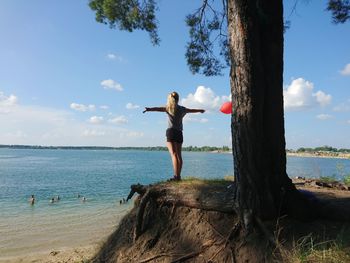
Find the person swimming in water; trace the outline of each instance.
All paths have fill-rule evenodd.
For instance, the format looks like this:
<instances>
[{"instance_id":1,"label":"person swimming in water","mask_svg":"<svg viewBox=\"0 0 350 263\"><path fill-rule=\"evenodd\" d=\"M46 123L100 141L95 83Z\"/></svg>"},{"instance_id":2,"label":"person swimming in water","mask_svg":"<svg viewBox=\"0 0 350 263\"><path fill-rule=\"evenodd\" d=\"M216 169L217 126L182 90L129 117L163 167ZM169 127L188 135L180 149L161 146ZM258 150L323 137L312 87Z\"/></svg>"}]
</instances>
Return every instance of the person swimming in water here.
<instances>
[{"instance_id":1,"label":"person swimming in water","mask_svg":"<svg viewBox=\"0 0 350 263\"><path fill-rule=\"evenodd\" d=\"M166 130L167 146L169 152L171 156L173 166L174 176L170 180L178 181L181 180L181 172L183 163L182 156L183 130L183 126L182 122L184 117L187 113L203 113L206 111L203 109L190 109L185 107L178 104L179 100L179 94L175 91L168 94L166 107L145 107L144 113L149 111L160 112L165 112L168 117L168 129Z\"/></svg>"},{"instance_id":2,"label":"person swimming in water","mask_svg":"<svg viewBox=\"0 0 350 263\"><path fill-rule=\"evenodd\" d=\"M29 203L32 205L34 205L35 201L35 199L34 195L31 195L30 199L29 197Z\"/></svg>"}]
</instances>

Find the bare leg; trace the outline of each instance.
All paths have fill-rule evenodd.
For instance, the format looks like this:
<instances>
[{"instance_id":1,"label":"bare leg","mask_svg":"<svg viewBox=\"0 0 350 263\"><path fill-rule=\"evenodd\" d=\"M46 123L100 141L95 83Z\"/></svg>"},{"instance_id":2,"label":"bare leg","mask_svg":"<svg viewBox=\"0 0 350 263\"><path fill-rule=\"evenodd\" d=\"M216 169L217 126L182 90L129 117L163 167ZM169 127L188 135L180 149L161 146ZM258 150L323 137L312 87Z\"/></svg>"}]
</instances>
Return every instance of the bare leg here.
<instances>
[{"instance_id":1,"label":"bare leg","mask_svg":"<svg viewBox=\"0 0 350 263\"><path fill-rule=\"evenodd\" d=\"M175 177L179 177L180 176L179 171L181 171L180 165L181 165L179 161L180 160L178 156L176 144L175 142L167 142L167 146L170 154L171 156L173 167L174 175Z\"/></svg>"},{"instance_id":2,"label":"bare leg","mask_svg":"<svg viewBox=\"0 0 350 263\"><path fill-rule=\"evenodd\" d=\"M178 162L178 167L177 174L175 174L179 177L181 176L182 166L183 166L182 153L182 143L175 143L176 151Z\"/></svg>"}]
</instances>

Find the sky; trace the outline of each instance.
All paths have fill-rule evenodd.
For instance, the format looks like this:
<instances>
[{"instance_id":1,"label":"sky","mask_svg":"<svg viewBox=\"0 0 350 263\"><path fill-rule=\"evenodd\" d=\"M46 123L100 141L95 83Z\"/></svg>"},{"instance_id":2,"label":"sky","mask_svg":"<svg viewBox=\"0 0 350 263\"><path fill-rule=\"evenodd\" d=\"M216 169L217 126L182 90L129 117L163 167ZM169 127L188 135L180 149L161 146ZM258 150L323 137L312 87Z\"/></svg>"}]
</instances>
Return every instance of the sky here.
<instances>
[{"instance_id":1,"label":"sky","mask_svg":"<svg viewBox=\"0 0 350 263\"><path fill-rule=\"evenodd\" d=\"M200 4L200 0L159 1L158 19L161 42L159 46L152 46L148 34L142 31L122 32L96 22L93 11L88 7L88 0L56 0L50 1L0 0L0 144L52 145L57 146L152 146L165 145L166 115L162 113L142 113L144 107L165 106L168 92L177 91L180 95L180 104L188 107L205 108L205 114L188 114L184 121L184 146L231 146L230 116L219 112L220 105L230 99L229 69L225 70L222 76L210 77L191 73L185 61L185 47L188 40L188 29L185 24L185 16L195 10ZM286 147L290 149L328 145L339 148L350 148L350 23L336 25L332 23L330 13L325 11L326 1L299 1L296 10L292 12L293 1L285 1L285 19L291 20L291 27L285 32L284 69L284 94Z\"/></svg>"}]
</instances>

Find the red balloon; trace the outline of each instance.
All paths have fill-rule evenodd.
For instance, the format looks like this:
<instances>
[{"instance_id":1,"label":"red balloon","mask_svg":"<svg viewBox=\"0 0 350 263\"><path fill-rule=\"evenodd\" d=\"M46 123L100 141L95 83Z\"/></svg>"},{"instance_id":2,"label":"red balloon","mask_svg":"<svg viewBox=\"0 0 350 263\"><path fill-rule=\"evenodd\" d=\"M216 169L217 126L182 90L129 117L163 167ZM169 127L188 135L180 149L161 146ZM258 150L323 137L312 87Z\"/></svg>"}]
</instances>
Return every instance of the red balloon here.
<instances>
[{"instance_id":1,"label":"red balloon","mask_svg":"<svg viewBox=\"0 0 350 263\"><path fill-rule=\"evenodd\" d=\"M225 114L231 114L232 112L232 102L227 102L223 103L220 109L221 112Z\"/></svg>"}]
</instances>

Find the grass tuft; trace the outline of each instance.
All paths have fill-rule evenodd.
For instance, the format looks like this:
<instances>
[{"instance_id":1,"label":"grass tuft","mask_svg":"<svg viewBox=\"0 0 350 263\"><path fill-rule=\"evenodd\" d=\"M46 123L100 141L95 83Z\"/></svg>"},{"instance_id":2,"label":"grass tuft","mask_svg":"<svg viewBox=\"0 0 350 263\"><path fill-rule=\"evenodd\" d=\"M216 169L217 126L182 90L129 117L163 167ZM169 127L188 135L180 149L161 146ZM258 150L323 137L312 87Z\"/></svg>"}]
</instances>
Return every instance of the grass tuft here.
<instances>
[{"instance_id":1,"label":"grass tuft","mask_svg":"<svg viewBox=\"0 0 350 263\"><path fill-rule=\"evenodd\" d=\"M292 263L343 263L350 262L350 230L348 227L347 229L343 228L334 240L326 240L318 241L314 238L312 234L303 237L296 241L293 241L292 248L287 248L277 241L276 243L281 245L278 246L279 256L283 262Z\"/></svg>"},{"instance_id":2,"label":"grass tuft","mask_svg":"<svg viewBox=\"0 0 350 263\"><path fill-rule=\"evenodd\" d=\"M178 183L193 184L199 184L214 185L218 185L227 184L229 180L218 178L207 179L194 177L185 177Z\"/></svg>"},{"instance_id":3,"label":"grass tuft","mask_svg":"<svg viewBox=\"0 0 350 263\"><path fill-rule=\"evenodd\" d=\"M322 182L325 183L332 183L337 181L335 175L331 176L322 176L318 179Z\"/></svg>"},{"instance_id":4,"label":"grass tuft","mask_svg":"<svg viewBox=\"0 0 350 263\"><path fill-rule=\"evenodd\" d=\"M344 176L343 181L345 185L350 186L350 175L346 175L348 176Z\"/></svg>"}]
</instances>

